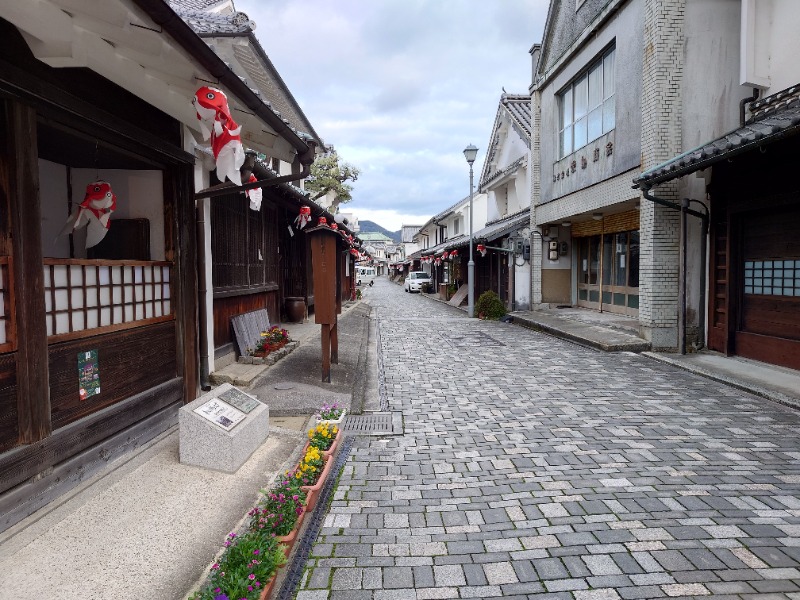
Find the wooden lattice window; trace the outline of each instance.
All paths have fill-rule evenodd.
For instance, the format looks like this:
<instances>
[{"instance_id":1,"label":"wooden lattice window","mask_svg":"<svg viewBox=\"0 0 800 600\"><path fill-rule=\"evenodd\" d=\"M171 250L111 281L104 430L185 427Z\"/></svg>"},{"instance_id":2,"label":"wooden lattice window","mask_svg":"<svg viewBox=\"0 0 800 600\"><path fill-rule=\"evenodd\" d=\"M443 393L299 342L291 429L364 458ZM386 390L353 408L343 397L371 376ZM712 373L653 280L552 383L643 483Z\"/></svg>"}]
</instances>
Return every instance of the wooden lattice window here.
<instances>
[{"instance_id":1,"label":"wooden lattice window","mask_svg":"<svg viewBox=\"0 0 800 600\"><path fill-rule=\"evenodd\" d=\"M46 258L44 262L45 301L47 332L51 342L103 333L97 329L112 331L173 319L171 281L172 264L164 261L125 261L70 259L56 259Z\"/></svg>"},{"instance_id":2,"label":"wooden lattice window","mask_svg":"<svg viewBox=\"0 0 800 600\"><path fill-rule=\"evenodd\" d=\"M215 292L248 292L266 289L271 286L277 286L277 234L276 227L277 209L273 206L263 203L260 211L249 210L249 201L241 194L212 198L212 221L211 226L213 273L212 278Z\"/></svg>"}]
</instances>

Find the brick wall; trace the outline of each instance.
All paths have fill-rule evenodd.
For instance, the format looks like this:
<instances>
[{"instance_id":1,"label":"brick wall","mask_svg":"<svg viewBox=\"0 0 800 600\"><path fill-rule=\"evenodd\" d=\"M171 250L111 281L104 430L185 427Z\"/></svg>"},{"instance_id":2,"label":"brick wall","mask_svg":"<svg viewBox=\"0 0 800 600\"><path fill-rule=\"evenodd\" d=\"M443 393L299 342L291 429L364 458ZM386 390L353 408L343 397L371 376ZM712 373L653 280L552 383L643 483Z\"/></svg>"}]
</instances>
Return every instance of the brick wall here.
<instances>
[{"instance_id":1,"label":"brick wall","mask_svg":"<svg viewBox=\"0 0 800 600\"><path fill-rule=\"evenodd\" d=\"M681 152L681 86L684 62L683 31L686 0L645 0L642 118L642 170L646 170L671 158ZM641 205L640 292L639 318L645 337L650 340L654 349L675 349L677 345L678 270L679 262L679 212L642 200ZM659 185L652 195L674 201L678 201L677 182Z\"/></svg>"}]
</instances>

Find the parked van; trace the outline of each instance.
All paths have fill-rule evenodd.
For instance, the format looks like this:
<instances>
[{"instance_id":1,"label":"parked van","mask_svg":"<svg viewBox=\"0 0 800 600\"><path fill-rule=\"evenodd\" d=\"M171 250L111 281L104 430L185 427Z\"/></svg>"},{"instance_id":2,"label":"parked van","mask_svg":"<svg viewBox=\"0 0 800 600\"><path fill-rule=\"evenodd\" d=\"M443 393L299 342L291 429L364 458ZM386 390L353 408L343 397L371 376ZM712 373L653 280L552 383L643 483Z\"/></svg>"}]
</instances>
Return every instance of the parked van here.
<instances>
[{"instance_id":1,"label":"parked van","mask_svg":"<svg viewBox=\"0 0 800 600\"><path fill-rule=\"evenodd\" d=\"M376 275L376 268L371 266L356 266L356 273L357 285L362 285L362 282L367 282L372 283Z\"/></svg>"}]
</instances>

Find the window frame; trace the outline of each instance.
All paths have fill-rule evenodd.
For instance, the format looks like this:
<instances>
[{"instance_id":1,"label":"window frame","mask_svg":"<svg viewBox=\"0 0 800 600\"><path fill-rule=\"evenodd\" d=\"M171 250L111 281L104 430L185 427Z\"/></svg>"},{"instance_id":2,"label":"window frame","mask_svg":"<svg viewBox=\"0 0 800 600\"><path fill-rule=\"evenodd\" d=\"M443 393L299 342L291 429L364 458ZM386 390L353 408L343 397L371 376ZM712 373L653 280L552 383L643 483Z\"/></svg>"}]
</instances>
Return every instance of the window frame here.
<instances>
[{"instance_id":1,"label":"window frame","mask_svg":"<svg viewBox=\"0 0 800 600\"><path fill-rule=\"evenodd\" d=\"M583 148L592 142L615 129L615 97L616 45L612 44L600 53L566 85L556 94L558 115L558 136L557 143L559 160ZM597 78L598 72L602 86L599 92L591 84L592 80ZM592 115L600 119L599 134L597 128L592 126ZM610 78L606 73L611 70ZM571 115L567 121L567 112Z\"/></svg>"}]
</instances>

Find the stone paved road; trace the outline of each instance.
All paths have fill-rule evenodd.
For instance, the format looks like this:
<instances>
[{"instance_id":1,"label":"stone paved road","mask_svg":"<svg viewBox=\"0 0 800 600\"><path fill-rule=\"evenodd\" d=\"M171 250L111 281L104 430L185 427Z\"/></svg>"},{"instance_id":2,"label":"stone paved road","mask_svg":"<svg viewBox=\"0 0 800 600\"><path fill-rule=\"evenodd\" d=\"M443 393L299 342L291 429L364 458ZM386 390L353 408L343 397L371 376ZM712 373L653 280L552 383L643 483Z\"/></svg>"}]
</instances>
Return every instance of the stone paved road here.
<instances>
[{"instance_id":1,"label":"stone paved road","mask_svg":"<svg viewBox=\"0 0 800 600\"><path fill-rule=\"evenodd\" d=\"M468 320L460 311L427 298L403 293L401 288L380 277L366 298L376 309L389 406L404 413L405 435L389 438L359 438L344 469L331 509L308 564L297 600L419 600L443 598L557 598L585 600L626 598L800 598L800 413L637 355L601 353L509 324Z\"/></svg>"}]
</instances>

